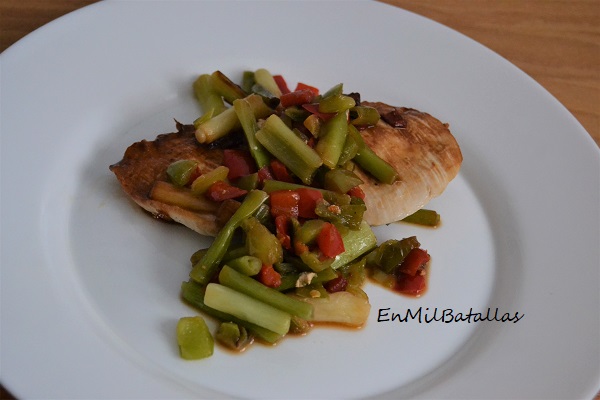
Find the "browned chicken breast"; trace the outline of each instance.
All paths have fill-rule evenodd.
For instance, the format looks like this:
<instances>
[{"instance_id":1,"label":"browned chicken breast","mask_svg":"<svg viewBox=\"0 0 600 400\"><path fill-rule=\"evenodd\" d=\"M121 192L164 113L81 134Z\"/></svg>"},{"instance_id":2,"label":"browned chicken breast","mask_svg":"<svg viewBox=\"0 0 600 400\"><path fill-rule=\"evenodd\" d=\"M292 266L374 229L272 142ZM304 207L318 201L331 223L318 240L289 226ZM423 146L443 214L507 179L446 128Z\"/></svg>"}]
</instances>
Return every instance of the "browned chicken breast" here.
<instances>
[{"instance_id":1,"label":"browned chicken breast","mask_svg":"<svg viewBox=\"0 0 600 400\"><path fill-rule=\"evenodd\" d=\"M121 161L109 167L115 174L126 194L137 204L157 218L162 220L178 222L203 235L216 236L220 228L216 217L217 203L212 208L207 201L206 211L191 211L180 207L167 204L154 200L150 197L150 193L156 181L168 181L166 170L172 162L183 159L188 159L197 161L202 172L207 172L222 164L223 156L223 151L199 145L195 137L195 128L191 125L176 124L179 131L160 135L153 141L143 141L132 144L126 151Z\"/></svg>"},{"instance_id":2,"label":"browned chicken breast","mask_svg":"<svg viewBox=\"0 0 600 400\"><path fill-rule=\"evenodd\" d=\"M368 208L363 218L371 225L382 225L397 221L419 210L433 198L439 196L454 177L458 174L462 161L462 155L458 144L446 125L430 115L413 109L392 107L382 103L373 103L363 102L363 104L377 108L381 116L389 116L388 120L393 120L395 127L386 122L384 117L376 126L362 130L361 133L365 141L375 153L393 166L399 174L399 180L391 185L381 184L361 171L356 172L365 183L361 187L365 193L365 202Z\"/></svg>"},{"instance_id":3,"label":"browned chicken breast","mask_svg":"<svg viewBox=\"0 0 600 400\"><path fill-rule=\"evenodd\" d=\"M399 180L392 185L382 184L357 168L357 173L364 182L361 186L366 195L365 200L367 208L364 218L371 225L380 225L395 222L420 209L434 197L439 196L459 171L462 160L460 148L447 126L432 116L413 109L392 107L382 103L363 102L364 105L375 107L383 117L375 126L361 130L364 139L374 152L393 166L399 174ZM199 144L195 139L193 126L177 124L178 132L160 135L153 141L136 142L127 149L122 160L109 167L115 174L124 190L136 203L156 217L165 220L178 222L203 235L215 236L220 228L216 215L217 204L208 202L205 210L195 212L159 202L150 198L150 192L156 180L167 181L166 169L172 162L182 159L190 159L198 162L203 173L211 170L222 164L223 153L221 149Z\"/></svg>"}]
</instances>

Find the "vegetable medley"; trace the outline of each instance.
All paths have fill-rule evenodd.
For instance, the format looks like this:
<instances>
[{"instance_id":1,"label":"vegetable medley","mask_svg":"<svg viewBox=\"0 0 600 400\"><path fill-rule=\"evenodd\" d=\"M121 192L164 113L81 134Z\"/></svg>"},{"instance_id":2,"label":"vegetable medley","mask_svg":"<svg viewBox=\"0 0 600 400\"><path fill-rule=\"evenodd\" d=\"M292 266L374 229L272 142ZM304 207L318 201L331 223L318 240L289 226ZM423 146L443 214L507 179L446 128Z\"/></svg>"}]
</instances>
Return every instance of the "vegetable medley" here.
<instances>
[{"instance_id":1,"label":"vegetable medley","mask_svg":"<svg viewBox=\"0 0 600 400\"><path fill-rule=\"evenodd\" d=\"M182 284L181 295L186 302L220 321L218 331L211 333L201 316L182 318L176 328L181 357L188 359L204 358L213 354L214 341L239 352L256 340L274 344L287 334L305 334L317 323L332 323L355 327L365 325L370 309L368 297L362 288L367 277L395 291L414 296L422 294L426 287L426 273L429 256L415 237L387 241L378 245L375 235L363 218L366 208L360 179L353 171L359 167L384 184L391 184L399 178L393 167L375 154L362 139L360 130L390 116L380 116L376 109L361 105L359 93L345 94L340 83L324 93L312 86L300 82L292 91L282 76L261 69L245 72L239 86L219 71L199 76L193 87L204 114L194 122L196 140L201 144L224 147L223 165L206 172L200 171L194 160L177 160L167 168L168 182L157 182L150 195L154 199L193 210L198 203L204 211L209 203L225 223L209 248L198 250L191 258L190 279ZM440 216L431 210L420 210L406 221L435 226Z\"/></svg>"}]
</instances>

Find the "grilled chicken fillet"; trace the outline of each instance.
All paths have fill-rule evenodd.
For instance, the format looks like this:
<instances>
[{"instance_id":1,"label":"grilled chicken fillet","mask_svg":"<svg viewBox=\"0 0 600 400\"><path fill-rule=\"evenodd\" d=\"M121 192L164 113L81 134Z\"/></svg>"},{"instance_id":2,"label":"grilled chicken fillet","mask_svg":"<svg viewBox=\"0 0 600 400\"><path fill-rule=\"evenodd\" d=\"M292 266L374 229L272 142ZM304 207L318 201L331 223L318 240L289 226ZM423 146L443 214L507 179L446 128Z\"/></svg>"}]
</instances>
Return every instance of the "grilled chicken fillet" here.
<instances>
[{"instance_id":1,"label":"grilled chicken fillet","mask_svg":"<svg viewBox=\"0 0 600 400\"><path fill-rule=\"evenodd\" d=\"M397 221L419 210L433 198L439 196L445 189L450 181L458 174L462 161L462 155L458 144L447 125L428 114L413 109L392 107L382 103L363 102L362 104L376 108L383 117L375 126L362 130L361 133L365 141L377 155L392 165L398 173L400 179L391 185L381 184L360 170L357 173L364 182L361 187L365 193L365 202L368 208L363 218L371 225L382 225ZM385 116L389 116L389 120L395 120L397 128L385 121Z\"/></svg>"},{"instance_id":2,"label":"grilled chicken fillet","mask_svg":"<svg viewBox=\"0 0 600 400\"><path fill-rule=\"evenodd\" d=\"M364 182L361 187L365 194L367 209L363 219L371 225L381 225L397 221L421 208L434 197L439 196L459 171L462 160L460 148L447 126L430 115L413 109L392 107L383 103L362 102L363 105L375 107L383 117L375 126L360 130L364 139L374 152L393 166L399 174L399 180L392 185L382 184L358 168L356 172ZM194 212L153 200L148 196L156 180L167 181L166 169L172 162L182 159L190 159L198 162L203 173L207 172L222 164L223 150L200 144L195 139L193 126L177 123L177 132L160 135L153 141L136 142L127 149L122 160L110 166L127 195L136 203L159 219L178 222L203 235L215 236L221 227L214 212Z\"/></svg>"},{"instance_id":3,"label":"grilled chicken fillet","mask_svg":"<svg viewBox=\"0 0 600 400\"><path fill-rule=\"evenodd\" d=\"M124 191L134 202L157 218L162 220L178 222L203 235L215 236L221 227L214 211L200 212L193 212L180 207L163 203L150 198L150 192L156 181L168 181L166 170L171 163L183 159L195 160L199 163L199 167L202 172L209 172L223 163L223 151L219 149L201 145L196 141L194 125L184 125L177 123L177 132L161 134L153 141L142 140L133 144L127 148L122 160L115 164L110 166L110 170L115 174Z\"/></svg>"}]
</instances>

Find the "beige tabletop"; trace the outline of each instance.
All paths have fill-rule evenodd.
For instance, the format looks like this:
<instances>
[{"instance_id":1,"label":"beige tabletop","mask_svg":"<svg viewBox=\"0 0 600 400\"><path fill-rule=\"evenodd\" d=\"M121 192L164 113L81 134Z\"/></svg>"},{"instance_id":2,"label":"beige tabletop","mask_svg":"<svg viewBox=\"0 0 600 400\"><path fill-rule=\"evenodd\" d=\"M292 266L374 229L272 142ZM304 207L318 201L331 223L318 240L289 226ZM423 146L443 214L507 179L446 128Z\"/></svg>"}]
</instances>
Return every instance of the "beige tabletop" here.
<instances>
[{"instance_id":1,"label":"beige tabletop","mask_svg":"<svg viewBox=\"0 0 600 400\"><path fill-rule=\"evenodd\" d=\"M498 0L494 1L472 0L385 0L384 2L406 9L439 22L481 43L507 59L533 78L551 93L576 117L593 139L600 147L600 22L600 0L594 0ZM0 0L0 52L4 50L35 29L69 12L95 2L90 0ZM12 398L2 387L1 399ZM600 394L595 399L600 400Z\"/></svg>"}]
</instances>

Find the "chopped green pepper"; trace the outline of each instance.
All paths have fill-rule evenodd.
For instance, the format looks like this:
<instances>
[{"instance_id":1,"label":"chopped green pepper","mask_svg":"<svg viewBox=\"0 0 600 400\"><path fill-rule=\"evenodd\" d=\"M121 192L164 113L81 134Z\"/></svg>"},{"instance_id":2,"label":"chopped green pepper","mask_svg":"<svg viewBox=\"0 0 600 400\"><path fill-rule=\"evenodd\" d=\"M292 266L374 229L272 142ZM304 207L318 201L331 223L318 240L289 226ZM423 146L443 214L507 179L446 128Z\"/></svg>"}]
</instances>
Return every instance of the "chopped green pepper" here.
<instances>
[{"instance_id":1,"label":"chopped green pepper","mask_svg":"<svg viewBox=\"0 0 600 400\"><path fill-rule=\"evenodd\" d=\"M172 182L177 186L184 186L188 184L191 178L197 169L198 163L193 160L179 160L170 164L167 168L167 174Z\"/></svg>"},{"instance_id":2,"label":"chopped green pepper","mask_svg":"<svg viewBox=\"0 0 600 400\"><path fill-rule=\"evenodd\" d=\"M420 246L420 244L415 236L412 236L401 240L391 239L384 242L374 251L367 256L367 261L368 265L375 266L387 274L392 274L395 270L402 262L411 250Z\"/></svg>"},{"instance_id":3,"label":"chopped green pepper","mask_svg":"<svg viewBox=\"0 0 600 400\"><path fill-rule=\"evenodd\" d=\"M303 141L294 134L277 115L272 115L267 118L262 127L256 134L256 138L264 147L287 167L306 184L310 184L317 169L321 166L323 162L317 153Z\"/></svg>"},{"instance_id":4,"label":"chopped green pepper","mask_svg":"<svg viewBox=\"0 0 600 400\"><path fill-rule=\"evenodd\" d=\"M180 356L184 359L191 360L195 360L210 357L214 351L214 340L203 318L198 315L193 317L184 317L179 320L177 326L177 340L180 352Z\"/></svg>"}]
</instances>

